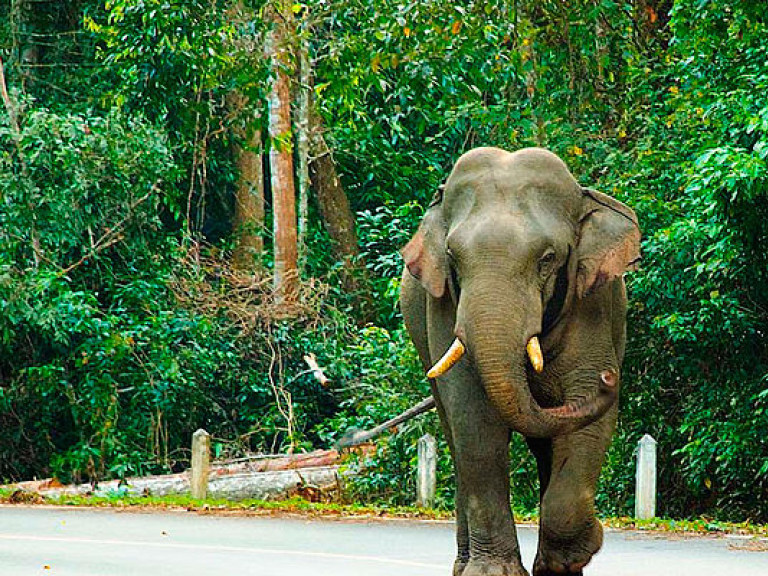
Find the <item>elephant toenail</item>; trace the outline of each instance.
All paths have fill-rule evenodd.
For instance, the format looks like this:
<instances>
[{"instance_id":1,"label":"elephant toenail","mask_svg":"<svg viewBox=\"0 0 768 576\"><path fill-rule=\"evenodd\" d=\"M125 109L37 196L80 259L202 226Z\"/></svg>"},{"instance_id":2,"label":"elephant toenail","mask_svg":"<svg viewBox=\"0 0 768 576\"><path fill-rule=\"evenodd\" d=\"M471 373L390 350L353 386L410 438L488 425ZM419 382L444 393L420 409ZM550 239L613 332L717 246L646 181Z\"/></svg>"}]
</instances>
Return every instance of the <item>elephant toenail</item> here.
<instances>
[{"instance_id":1,"label":"elephant toenail","mask_svg":"<svg viewBox=\"0 0 768 576\"><path fill-rule=\"evenodd\" d=\"M567 567L559 562L553 561L549 563L549 570L554 573L559 574L565 574L567 571Z\"/></svg>"},{"instance_id":2,"label":"elephant toenail","mask_svg":"<svg viewBox=\"0 0 768 576\"><path fill-rule=\"evenodd\" d=\"M575 562L569 565L569 571L573 573L578 573L588 564L588 560L583 562Z\"/></svg>"}]
</instances>

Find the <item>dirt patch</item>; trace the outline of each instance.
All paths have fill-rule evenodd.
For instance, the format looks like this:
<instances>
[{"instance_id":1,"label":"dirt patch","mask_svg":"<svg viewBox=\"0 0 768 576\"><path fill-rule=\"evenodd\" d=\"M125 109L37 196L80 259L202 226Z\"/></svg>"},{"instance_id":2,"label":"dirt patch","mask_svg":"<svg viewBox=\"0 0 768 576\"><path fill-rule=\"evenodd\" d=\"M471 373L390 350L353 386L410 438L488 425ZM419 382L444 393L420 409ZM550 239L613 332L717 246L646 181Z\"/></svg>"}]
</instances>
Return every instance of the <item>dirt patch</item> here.
<instances>
[{"instance_id":1,"label":"dirt patch","mask_svg":"<svg viewBox=\"0 0 768 576\"><path fill-rule=\"evenodd\" d=\"M728 549L738 551L759 552L768 552L768 540L760 538L753 538L737 542L732 542L728 544Z\"/></svg>"},{"instance_id":2,"label":"dirt patch","mask_svg":"<svg viewBox=\"0 0 768 576\"><path fill-rule=\"evenodd\" d=\"M8 502L11 504L41 504L45 502L44 498L38 493L21 489L17 489L8 496Z\"/></svg>"}]
</instances>

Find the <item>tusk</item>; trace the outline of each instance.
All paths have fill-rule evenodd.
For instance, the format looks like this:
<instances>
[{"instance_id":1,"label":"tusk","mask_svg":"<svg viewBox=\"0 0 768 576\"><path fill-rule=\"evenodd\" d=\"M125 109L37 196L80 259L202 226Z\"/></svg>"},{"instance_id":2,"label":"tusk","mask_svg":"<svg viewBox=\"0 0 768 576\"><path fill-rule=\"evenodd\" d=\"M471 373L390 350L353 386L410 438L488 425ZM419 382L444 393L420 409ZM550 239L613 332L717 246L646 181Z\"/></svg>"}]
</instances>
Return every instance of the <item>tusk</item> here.
<instances>
[{"instance_id":1,"label":"tusk","mask_svg":"<svg viewBox=\"0 0 768 576\"><path fill-rule=\"evenodd\" d=\"M437 378L445 373L462 357L465 351L465 347L457 337L440 360L428 371L427 376L430 378Z\"/></svg>"},{"instance_id":2,"label":"tusk","mask_svg":"<svg viewBox=\"0 0 768 576\"><path fill-rule=\"evenodd\" d=\"M531 364L537 373L541 373L544 368L544 360L540 345L538 338L534 336L529 341L526 348Z\"/></svg>"}]
</instances>

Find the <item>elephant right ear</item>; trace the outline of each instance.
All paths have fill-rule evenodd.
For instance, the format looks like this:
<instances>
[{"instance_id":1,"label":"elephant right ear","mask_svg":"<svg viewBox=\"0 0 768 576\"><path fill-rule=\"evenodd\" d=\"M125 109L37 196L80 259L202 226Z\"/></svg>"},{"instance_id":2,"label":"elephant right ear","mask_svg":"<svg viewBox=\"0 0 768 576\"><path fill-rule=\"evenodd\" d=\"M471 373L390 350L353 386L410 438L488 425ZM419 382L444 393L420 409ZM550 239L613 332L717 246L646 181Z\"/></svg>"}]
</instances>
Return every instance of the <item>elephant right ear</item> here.
<instances>
[{"instance_id":1,"label":"elephant right ear","mask_svg":"<svg viewBox=\"0 0 768 576\"><path fill-rule=\"evenodd\" d=\"M442 207L438 204L432 206L426 213L418 230L408 244L401 250L401 254L409 271L433 297L440 298L444 295L448 276L448 265L445 250L445 233L442 215Z\"/></svg>"}]
</instances>

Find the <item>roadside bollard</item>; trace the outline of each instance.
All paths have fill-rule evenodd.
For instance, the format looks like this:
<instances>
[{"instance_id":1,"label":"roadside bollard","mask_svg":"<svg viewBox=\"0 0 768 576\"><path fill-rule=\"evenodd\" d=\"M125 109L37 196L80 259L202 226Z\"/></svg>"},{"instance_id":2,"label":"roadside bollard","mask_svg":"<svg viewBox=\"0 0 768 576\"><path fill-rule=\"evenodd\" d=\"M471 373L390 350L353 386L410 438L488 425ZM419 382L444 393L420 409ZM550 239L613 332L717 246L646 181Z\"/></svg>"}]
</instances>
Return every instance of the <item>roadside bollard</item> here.
<instances>
[{"instance_id":1,"label":"roadside bollard","mask_svg":"<svg viewBox=\"0 0 768 576\"><path fill-rule=\"evenodd\" d=\"M648 519L656 517L656 477L657 443L650 435L646 434L638 441L637 457L635 502L635 518L640 519Z\"/></svg>"},{"instance_id":2,"label":"roadside bollard","mask_svg":"<svg viewBox=\"0 0 768 576\"><path fill-rule=\"evenodd\" d=\"M417 494L416 505L425 508L434 508L436 489L436 478L437 456L436 441L434 437L427 433L418 440L417 460Z\"/></svg>"},{"instance_id":3,"label":"roadside bollard","mask_svg":"<svg viewBox=\"0 0 768 576\"><path fill-rule=\"evenodd\" d=\"M190 489L191 497L197 499L205 499L207 495L208 482L208 478L210 467L210 436L204 429L199 429L192 435L192 447L191 468Z\"/></svg>"}]
</instances>

